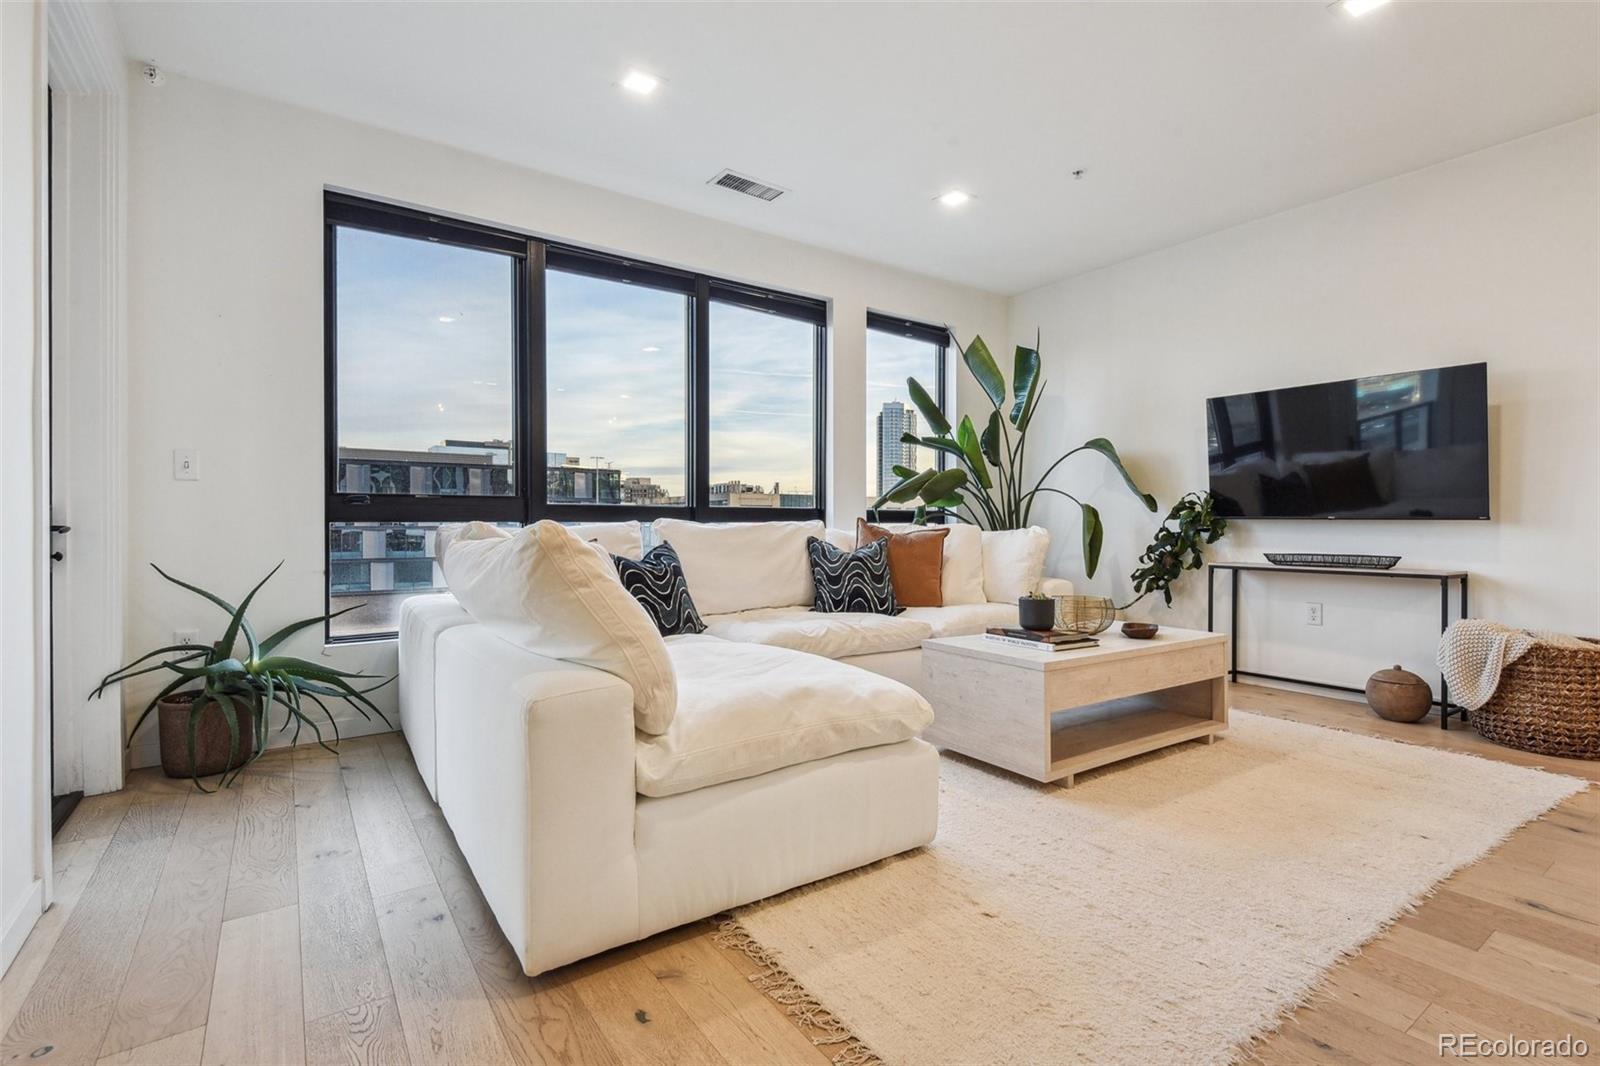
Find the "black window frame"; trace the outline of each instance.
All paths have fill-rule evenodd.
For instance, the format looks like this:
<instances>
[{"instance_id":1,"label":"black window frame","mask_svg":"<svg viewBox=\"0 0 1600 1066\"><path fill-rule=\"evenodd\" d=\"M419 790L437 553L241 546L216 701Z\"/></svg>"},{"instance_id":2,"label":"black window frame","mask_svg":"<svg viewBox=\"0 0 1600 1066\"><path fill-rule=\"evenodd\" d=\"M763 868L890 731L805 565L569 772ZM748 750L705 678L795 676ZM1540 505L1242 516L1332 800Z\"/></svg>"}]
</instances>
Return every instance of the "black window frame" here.
<instances>
[{"instance_id":1,"label":"black window frame","mask_svg":"<svg viewBox=\"0 0 1600 1066\"><path fill-rule=\"evenodd\" d=\"M934 345L936 350L935 363L936 390L934 398L941 412L948 418L947 386L948 354L954 335L948 325L933 325L902 317L869 310L866 319L866 328L869 335L874 331L908 337ZM869 521L886 522L911 522L915 515L915 509L887 508L867 512ZM935 462L938 469L944 469L946 464L945 452L935 451ZM943 513L928 516L928 521L937 523L945 520ZM864 344L863 353L865 359L866 349Z\"/></svg>"},{"instance_id":2,"label":"black window frame","mask_svg":"<svg viewBox=\"0 0 1600 1066\"><path fill-rule=\"evenodd\" d=\"M325 527L340 523L385 524L445 523L475 520L526 525L541 519L575 522L622 521L671 517L703 522L730 522L826 519L827 304L823 300L776 291L433 212L393 205L341 192L324 190L324 273ZM513 260L515 277L513 494L500 496L364 494L338 490L337 232L342 226L507 255ZM683 506L624 504L550 504L547 483L547 353L545 275L551 269L682 293L688 298L686 492ZM710 505L710 304L715 300L807 322L813 327L813 507L742 508ZM394 638L394 630L335 637L325 624L326 643L353 643ZM331 609L331 587L328 579L329 545L324 536L324 609Z\"/></svg>"}]
</instances>

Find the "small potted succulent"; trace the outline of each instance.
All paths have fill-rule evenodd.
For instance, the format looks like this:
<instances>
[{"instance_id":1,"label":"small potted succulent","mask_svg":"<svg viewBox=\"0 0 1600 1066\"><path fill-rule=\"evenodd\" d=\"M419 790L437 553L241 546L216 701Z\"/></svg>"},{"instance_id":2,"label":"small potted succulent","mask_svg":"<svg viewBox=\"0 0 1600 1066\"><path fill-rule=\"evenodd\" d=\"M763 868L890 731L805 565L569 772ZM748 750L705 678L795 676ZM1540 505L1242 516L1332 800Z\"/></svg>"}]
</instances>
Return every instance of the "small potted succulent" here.
<instances>
[{"instance_id":1,"label":"small potted succulent","mask_svg":"<svg viewBox=\"0 0 1600 1066\"><path fill-rule=\"evenodd\" d=\"M1056 601L1054 597L1045 595L1037 590L1031 590L1018 600L1019 622L1021 628L1036 631L1048 631L1055 628L1056 620Z\"/></svg>"},{"instance_id":2,"label":"small potted succulent","mask_svg":"<svg viewBox=\"0 0 1600 1066\"><path fill-rule=\"evenodd\" d=\"M163 768L169 777L190 777L203 792L200 777L221 774L224 787L267 748L267 716L274 703L285 708L284 729L294 720L296 742L302 726L310 726L320 745L328 747L318 725L308 713L307 700L321 710L338 741L338 725L323 699L343 699L370 720L369 709L389 725L387 717L366 695L394 678L366 688L356 688L350 681L371 679L375 676L342 671L275 652L292 634L357 608L301 619L259 640L246 616L251 600L282 565L281 561L236 607L203 589L184 582L151 565L162 577L214 604L230 617L223 633L213 644L181 643L156 649L106 676L91 696L100 697L111 684L150 672L167 671L176 676L151 699L129 732L128 745L147 717L157 709ZM166 657L153 665L140 665Z\"/></svg>"}]
</instances>

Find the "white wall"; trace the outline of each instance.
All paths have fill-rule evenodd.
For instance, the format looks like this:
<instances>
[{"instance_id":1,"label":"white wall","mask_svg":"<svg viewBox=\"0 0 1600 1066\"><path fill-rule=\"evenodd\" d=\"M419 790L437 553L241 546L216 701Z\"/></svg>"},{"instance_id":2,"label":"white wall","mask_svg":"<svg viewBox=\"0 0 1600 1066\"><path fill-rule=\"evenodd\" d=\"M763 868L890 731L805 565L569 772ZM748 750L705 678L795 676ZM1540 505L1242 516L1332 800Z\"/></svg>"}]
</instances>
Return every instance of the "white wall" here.
<instances>
[{"instance_id":1,"label":"white wall","mask_svg":"<svg viewBox=\"0 0 1600 1066\"><path fill-rule=\"evenodd\" d=\"M322 380L322 192L327 185L356 191L832 300L829 496L831 517L851 522L865 499L864 319L867 308L953 325L964 339L977 331L997 339L1006 335L1006 300L417 140L172 76L164 87L130 86L129 167L128 651L166 644L175 628L213 625L216 617L150 572L148 562L170 564L189 580L237 595L282 557L288 564L257 601L262 624L283 623L321 610L324 578ZM348 667L395 668L392 646L335 651L333 661ZM171 478L171 450L198 448L202 480L180 483ZM308 632L297 653L315 655L317 642Z\"/></svg>"},{"instance_id":2,"label":"white wall","mask_svg":"<svg viewBox=\"0 0 1600 1066\"><path fill-rule=\"evenodd\" d=\"M44 9L39 3L0 3L0 515L0 698L0 931L0 972L9 965L44 903L48 861L48 793L41 717L43 576L42 500L38 495L45 452L41 438L45 324L43 318L45 188L42 181L45 156Z\"/></svg>"},{"instance_id":3,"label":"white wall","mask_svg":"<svg viewBox=\"0 0 1600 1066\"><path fill-rule=\"evenodd\" d=\"M1600 119L1593 117L1023 294L1011 303L1012 337L1030 342L1040 326L1054 403L1040 413L1059 448L1034 447L1033 459L1096 435L1111 437L1164 510L1182 492L1206 487L1205 397L1475 360L1489 363L1493 522L1235 522L1219 549L1221 558L1258 558L1263 550L1389 553L1405 556L1402 565L1470 570L1472 614L1518 625L1600 635L1600 217ZM1397 662L1431 677L1438 619L1437 585L1287 576L1244 579L1241 664L1270 672L1361 685L1374 669ZM1054 484L1083 488L1104 513L1108 537L1093 591L1129 598L1129 574L1156 523L1090 457ZM1204 577L1188 575L1173 612L1148 599L1133 612L1155 620L1204 627ZM1075 508L1051 498L1055 570L1082 576ZM1302 624L1307 600L1326 604L1322 629Z\"/></svg>"}]
</instances>

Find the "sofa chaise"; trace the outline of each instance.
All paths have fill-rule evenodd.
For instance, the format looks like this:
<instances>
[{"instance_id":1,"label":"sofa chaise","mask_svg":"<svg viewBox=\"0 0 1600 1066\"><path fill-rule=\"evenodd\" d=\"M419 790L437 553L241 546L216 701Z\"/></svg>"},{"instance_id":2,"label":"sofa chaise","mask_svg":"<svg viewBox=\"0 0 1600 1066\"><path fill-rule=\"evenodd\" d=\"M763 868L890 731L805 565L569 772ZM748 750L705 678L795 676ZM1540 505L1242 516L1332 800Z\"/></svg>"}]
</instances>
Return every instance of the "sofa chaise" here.
<instances>
[{"instance_id":1,"label":"sofa chaise","mask_svg":"<svg viewBox=\"0 0 1600 1066\"><path fill-rule=\"evenodd\" d=\"M642 555L645 535L672 543L707 631L662 639L678 696L670 722L640 729L639 693L621 676L562 658L462 606L474 599L449 593L412 597L401 607L399 717L417 766L527 974L536 974L624 943L926 844L937 829L938 755L916 735L933 719L919 688L921 640L1016 623L1015 595L1031 586L1066 595L1070 584L1040 579L1047 537L1041 529L985 538L970 526L945 541L943 607L910 608L898 616L815 613L805 543L810 535L853 547L854 536L812 522L701 524L661 519L645 530L633 522L568 526L576 537L632 559Z\"/></svg>"}]
</instances>

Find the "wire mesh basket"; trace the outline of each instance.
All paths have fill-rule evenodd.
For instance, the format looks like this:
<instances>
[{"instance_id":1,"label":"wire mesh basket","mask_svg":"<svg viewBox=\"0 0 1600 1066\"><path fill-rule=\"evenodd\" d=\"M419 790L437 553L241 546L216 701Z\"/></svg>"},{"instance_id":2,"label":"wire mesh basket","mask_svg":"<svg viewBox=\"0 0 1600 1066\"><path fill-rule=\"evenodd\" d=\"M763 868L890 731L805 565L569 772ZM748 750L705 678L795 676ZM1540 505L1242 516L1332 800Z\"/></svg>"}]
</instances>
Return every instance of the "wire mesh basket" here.
<instances>
[{"instance_id":1,"label":"wire mesh basket","mask_svg":"<svg viewBox=\"0 0 1600 1066\"><path fill-rule=\"evenodd\" d=\"M1084 635L1096 635L1108 629L1116 619L1116 609L1112 600L1106 597L1081 595L1056 596L1056 628Z\"/></svg>"}]
</instances>

